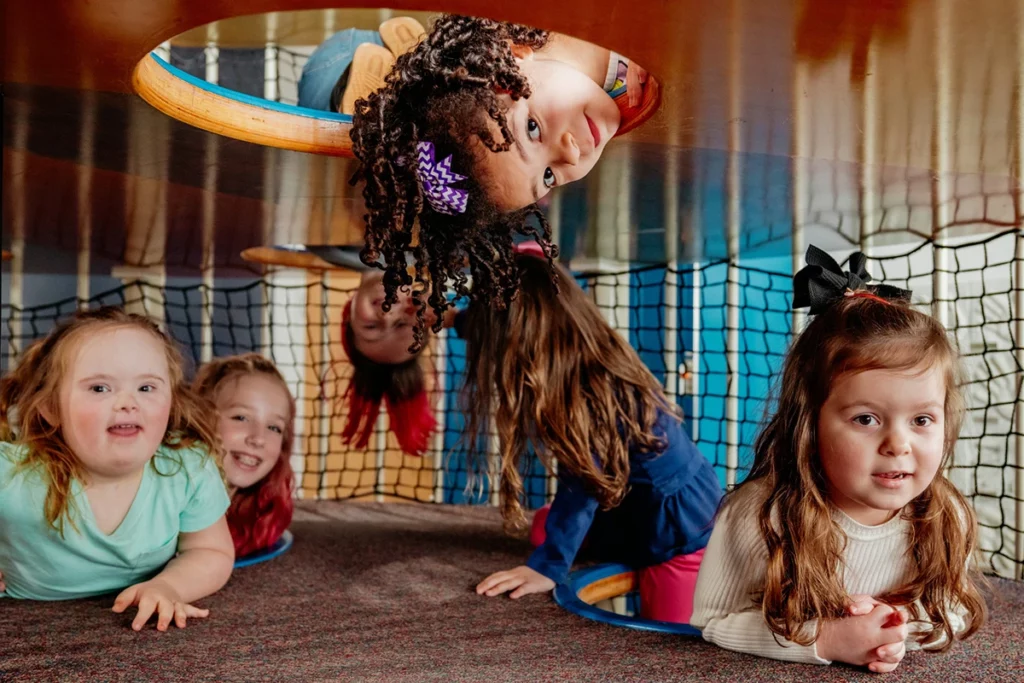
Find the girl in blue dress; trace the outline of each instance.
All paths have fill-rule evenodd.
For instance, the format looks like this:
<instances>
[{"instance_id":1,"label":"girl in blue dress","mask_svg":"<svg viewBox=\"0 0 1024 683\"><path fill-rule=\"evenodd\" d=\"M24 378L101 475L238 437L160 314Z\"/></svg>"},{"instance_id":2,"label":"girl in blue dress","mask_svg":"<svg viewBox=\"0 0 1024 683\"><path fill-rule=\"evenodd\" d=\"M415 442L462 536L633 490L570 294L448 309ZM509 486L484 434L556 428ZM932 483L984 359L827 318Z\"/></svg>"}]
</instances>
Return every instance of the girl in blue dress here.
<instances>
[{"instance_id":1,"label":"girl in blue dress","mask_svg":"<svg viewBox=\"0 0 1024 683\"><path fill-rule=\"evenodd\" d=\"M513 527L523 525L524 467L531 447L549 470L557 466L559 485L535 550L524 565L491 574L478 584L477 593L493 597L510 591L512 598L549 591L565 580L583 542L600 557L638 568L642 617L681 623L689 622L696 576L722 493L717 476L684 431L677 410L643 362L563 268L553 284L549 262L531 255L517 255L521 283L517 298L504 310L474 305L456 320L456 328L467 341L467 381L465 392L469 443L481 443L480 435L492 416L500 441L500 488L505 522ZM470 459L473 471L487 471L486 455L473 454Z\"/></svg>"}]
</instances>

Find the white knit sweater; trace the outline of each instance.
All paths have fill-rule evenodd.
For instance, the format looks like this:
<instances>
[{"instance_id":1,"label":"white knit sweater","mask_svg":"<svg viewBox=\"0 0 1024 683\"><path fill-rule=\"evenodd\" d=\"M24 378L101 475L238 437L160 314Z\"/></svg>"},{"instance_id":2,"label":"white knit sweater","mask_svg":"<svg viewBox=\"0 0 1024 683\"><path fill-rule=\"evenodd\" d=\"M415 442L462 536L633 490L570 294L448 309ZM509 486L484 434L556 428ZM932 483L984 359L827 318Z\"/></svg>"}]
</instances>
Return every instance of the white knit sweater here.
<instances>
[{"instance_id":1,"label":"white knit sweater","mask_svg":"<svg viewBox=\"0 0 1024 683\"><path fill-rule=\"evenodd\" d=\"M763 585L767 555L754 512L748 506L734 505L718 519L703 558L696 587L691 625L702 630L704 639L726 649L782 660L823 664L832 663L817 656L815 645L801 646L778 636L771 631L751 596L752 589ZM846 534L844 583L848 594L878 596L901 586L909 569L908 552L911 524L898 516L878 527L863 526L841 512L837 512L834 519ZM928 624L910 623L907 650L920 649L914 635L930 629ZM955 633L963 632L966 624L961 613L951 612L950 616ZM814 629L816 625L811 621L804 628ZM930 647L938 647L944 640Z\"/></svg>"}]
</instances>

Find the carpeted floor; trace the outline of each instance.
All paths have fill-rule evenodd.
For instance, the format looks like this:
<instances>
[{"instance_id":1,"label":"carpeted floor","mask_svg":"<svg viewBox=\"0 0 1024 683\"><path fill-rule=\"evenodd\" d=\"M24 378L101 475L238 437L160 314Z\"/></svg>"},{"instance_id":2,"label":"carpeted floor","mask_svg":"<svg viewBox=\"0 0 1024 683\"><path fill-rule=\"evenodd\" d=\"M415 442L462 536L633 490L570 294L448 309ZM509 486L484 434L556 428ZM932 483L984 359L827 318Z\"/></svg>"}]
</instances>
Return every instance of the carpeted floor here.
<instances>
[{"instance_id":1,"label":"carpeted floor","mask_svg":"<svg viewBox=\"0 0 1024 683\"><path fill-rule=\"evenodd\" d=\"M354 503L303 504L292 527L296 545L280 559L236 571L227 588L201 603L212 610L209 619L192 622L185 630L131 632L129 616L110 613L111 598L65 603L34 603L0 599L0 680L5 681L285 681L653 681L719 680L748 682L869 680L874 676L850 668L793 665L723 651L698 640L640 632L593 623L562 611L546 594L516 601L478 597L471 587L487 573L522 562L527 552L526 542L503 537L495 509L438 506ZM910 654L890 680L935 681L1024 681L1024 584L995 580L990 622L980 634L947 655Z\"/></svg>"}]
</instances>

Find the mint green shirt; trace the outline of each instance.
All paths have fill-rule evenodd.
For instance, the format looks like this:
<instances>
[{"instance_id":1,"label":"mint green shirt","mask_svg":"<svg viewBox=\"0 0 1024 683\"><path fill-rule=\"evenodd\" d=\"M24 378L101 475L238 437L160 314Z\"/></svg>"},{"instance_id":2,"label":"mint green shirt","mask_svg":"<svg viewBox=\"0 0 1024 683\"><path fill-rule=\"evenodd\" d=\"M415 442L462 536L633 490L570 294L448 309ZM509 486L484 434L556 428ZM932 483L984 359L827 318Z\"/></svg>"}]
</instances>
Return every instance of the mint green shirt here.
<instances>
[{"instance_id":1,"label":"mint green shirt","mask_svg":"<svg viewBox=\"0 0 1024 683\"><path fill-rule=\"evenodd\" d=\"M215 462L200 448L172 450L162 445L145 469L138 491L123 521L109 536L97 528L90 504L80 481L73 482L72 489L74 527L65 521L63 539L46 521L43 508L48 485L44 469L36 467L14 471L25 455L25 446L0 441L0 567L7 590L1 596L39 600L60 600L82 598L113 592L153 577L176 553L179 533L198 532L214 524L226 513L230 500Z\"/></svg>"}]
</instances>

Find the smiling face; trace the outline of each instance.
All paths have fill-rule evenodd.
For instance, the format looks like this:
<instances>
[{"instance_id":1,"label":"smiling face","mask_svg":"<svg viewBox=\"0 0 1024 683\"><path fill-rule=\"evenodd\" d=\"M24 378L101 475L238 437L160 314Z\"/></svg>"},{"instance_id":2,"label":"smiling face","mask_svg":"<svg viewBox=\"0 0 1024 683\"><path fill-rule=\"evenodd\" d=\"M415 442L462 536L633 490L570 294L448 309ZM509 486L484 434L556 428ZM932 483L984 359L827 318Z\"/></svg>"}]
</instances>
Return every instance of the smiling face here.
<instances>
[{"instance_id":1,"label":"smiling face","mask_svg":"<svg viewBox=\"0 0 1024 683\"><path fill-rule=\"evenodd\" d=\"M481 145L480 168L491 189L491 196L500 210L511 211L530 205L554 188L583 178L591 171L619 127L621 115L615 102L603 89L584 73L561 61L530 58L516 60L519 68L529 81L532 95L514 102L505 94L498 99L507 109L507 124L516 141L508 152L492 152ZM497 140L502 139L495 125L493 131Z\"/></svg>"},{"instance_id":2,"label":"smiling face","mask_svg":"<svg viewBox=\"0 0 1024 683\"><path fill-rule=\"evenodd\" d=\"M147 331L136 327L117 326L98 330L83 336L77 348L71 349L67 372L60 385L58 422L65 440L92 479L120 479L136 473L151 459L166 435L172 403L172 389L168 359L163 342Z\"/></svg>"},{"instance_id":3,"label":"smiling face","mask_svg":"<svg viewBox=\"0 0 1024 683\"><path fill-rule=\"evenodd\" d=\"M271 470L282 455L282 447L287 433L292 428L291 399L287 389L275 378L263 373L253 373L230 377L219 384L215 396L215 402L219 415L219 430L226 453L224 464L225 476L230 486L237 489L247 488L262 480Z\"/></svg>"},{"instance_id":4,"label":"smiling face","mask_svg":"<svg viewBox=\"0 0 1024 683\"><path fill-rule=\"evenodd\" d=\"M923 492L930 485L942 462L945 442L944 414L946 395L945 378L941 368L932 366L901 370L876 369L842 375L834 383L818 419L818 449L830 496L834 504L857 522L867 525L877 525L885 522Z\"/></svg>"},{"instance_id":5,"label":"smiling face","mask_svg":"<svg viewBox=\"0 0 1024 683\"><path fill-rule=\"evenodd\" d=\"M387 313L382 310L385 293L382 280L383 271L371 271L363 275L351 304L351 322L354 344L357 351L372 361L383 364L400 364L410 360L415 356L408 351L414 341L413 330L416 323L416 313L409 290L397 291L398 300ZM426 325L430 325L434 318L428 314Z\"/></svg>"}]
</instances>

